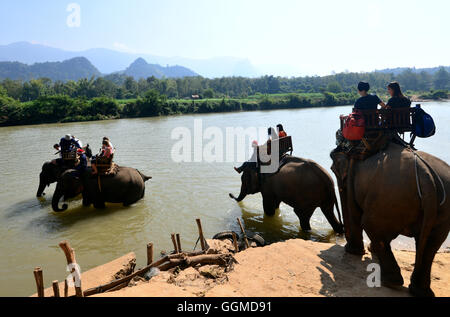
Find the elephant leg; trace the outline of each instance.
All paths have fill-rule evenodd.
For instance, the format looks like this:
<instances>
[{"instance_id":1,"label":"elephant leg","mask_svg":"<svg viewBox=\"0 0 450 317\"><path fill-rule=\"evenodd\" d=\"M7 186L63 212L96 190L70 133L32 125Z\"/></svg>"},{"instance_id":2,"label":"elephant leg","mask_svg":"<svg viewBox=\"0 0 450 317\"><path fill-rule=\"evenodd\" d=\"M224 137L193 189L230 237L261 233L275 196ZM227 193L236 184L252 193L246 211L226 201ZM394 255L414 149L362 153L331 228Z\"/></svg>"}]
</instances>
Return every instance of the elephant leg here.
<instances>
[{"instance_id":1,"label":"elephant leg","mask_svg":"<svg viewBox=\"0 0 450 317\"><path fill-rule=\"evenodd\" d=\"M97 209L105 209L106 207L105 202L102 200L98 200L98 198L95 202L94 200L94 207Z\"/></svg>"},{"instance_id":2,"label":"elephant leg","mask_svg":"<svg viewBox=\"0 0 450 317\"><path fill-rule=\"evenodd\" d=\"M401 287L404 283L400 268L391 250L390 241L382 241L381 239L373 238L369 236L371 239L371 249L374 254L378 257L380 263L381 269L381 279L382 285L391 288L396 288Z\"/></svg>"},{"instance_id":3,"label":"elephant leg","mask_svg":"<svg viewBox=\"0 0 450 317\"><path fill-rule=\"evenodd\" d=\"M310 207L312 208L305 208L301 210L297 208L298 209L294 209L294 211L299 218L300 222L301 229L304 231L311 231L310 220L316 208L314 207Z\"/></svg>"},{"instance_id":4,"label":"elephant leg","mask_svg":"<svg viewBox=\"0 0 450 317\"><path fill-rule=\"evenodd\" d=\"M83 198L82 202L84 207L89 207L91 204L91 200L90 202L89 195L87 193L83 192L82 196Z\"/></svg>"},{"instance_id":5,"label":"elephant leg","mask_svg":"<svg viewBox=\"0 0 450 317\"><path fill-rule=\"evenodd\" d=\"M345 235L347 242L345 249L347 253L357 255L364 255L365 253L363 238L363 228L361 222L362 221L361 212L355 207L349 207L344 209L343 208L344 227L345 231Z\"/></svg>"},{"instance_id":6,"label":"elephant leg","mask_svg":"<svg viewBox=\"0 0 450 317\"><path fill-rule=\"evenodd\" d=\"M263 206L265 215L270 216L274 216L278 207L279 207L280 202L276 201L276 200L273 196L269 196L265 195L267 196L263 196Z\"/></svg>"},{"instance_id":7,"label":"elephant leg","mask_svg":"<svg viewBox=\"0 0 450 317\"><path fill-rule=\"evenodd\" d=\"M332 203L326 205L325 207L321 207L321 209L327 220L332 227L335 232L339 234L345 233L344 232L344 228L342 224L338 221L334 213L334 202L330 202Z\"/></svg>"},{"instance_id":8,"label":"elephant leg","mask_svg":"<svg viewBox=\"0 0 450 317\"><path fill-rule=\"evenodd\" d=\"M446 239L448 234L448 229L446 226L442 226L436 229L431 233L429 237L421 259L416 258L416 262L415 267L413 273L411 277L411 283L409 287L410 293L415 296L422 297L434 297L434 294L430 287L431 283L431 269L435 255L443 243ZM416 246L419 240L416 239ZM417 252L416 255L417 258Z\"/></svg>"}]
</instances>

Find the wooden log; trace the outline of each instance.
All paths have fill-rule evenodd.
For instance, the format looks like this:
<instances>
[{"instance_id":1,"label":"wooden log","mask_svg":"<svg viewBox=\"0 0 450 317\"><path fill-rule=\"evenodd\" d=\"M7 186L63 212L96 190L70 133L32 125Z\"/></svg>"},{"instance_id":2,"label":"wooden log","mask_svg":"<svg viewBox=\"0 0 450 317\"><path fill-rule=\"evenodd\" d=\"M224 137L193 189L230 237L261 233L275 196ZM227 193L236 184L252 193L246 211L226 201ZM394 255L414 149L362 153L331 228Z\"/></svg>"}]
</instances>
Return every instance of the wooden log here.
<instances>
[{"instance_id":1,"label":"wooden log","mask_svg":"<svg viewBox=\"0 0 450 317\"><path fill-rule=\"evenodd\" d=\"M182 251L181 245L181 241L180 234L176 234L176 239L179 253L183 252Z\"/></svg>"},{"instance_id":2,"label":"wooden log","mask_svg":"<svg viewBox=\"0 0 450 317\"><path fill-rule=\"evenodd\" d=\"M54 295L55 298L59 298L60 296L59 284L57 280L56 280L52 282L52 284Z\"/></svg>"},{"instance_id":3,"label":"wooden log","mask_svg":"<svg viewBox=\"0 0 450 317\"><path fill-rule=\"evenodd\" d=\"M200 219L196 219L197 224L198 228L200 241L201 243L201 247L204 252L206 249L206 245L203 232L201 221Z\"/></svg>"},{"instance_id":4,"label":"wooden log","mask_svg":"<svg viewBox=\"0 0 450 317\"><path fill-rule=\"evenodd\" d=\"M167 256L150 265L149 265L142 269L137 271L132 274L122 278L100 286L93 288L84 291L84 296L89 296L105 292L117 286L128 282L135 277L144 274L154 267L158 267L159 265L163 264L168 261L169 257L170 256Z\"/></svg>"},{"instance_id":5,"label":"wooden log","mask_svg":"<svg viewBox=\"0 0 450 317\"><path fill-rule=\"evenodd\" d=\"M238 253L239 251L239 249L237 241L237 236L235 232L232 232L233 240L233 244L235 249L235 253Z\"/></svg>"},{"instance_id":6,"label":"wooden log","mask_svg":"<svg viewBox=\"0 0 450 317\"><path fill-rule=\"evenodd\" d=\"M185 256L197 256L205 253L202 251L195 251L197 252L175 254L166 256L142 269L137 271L130 275L122 278L100 286L93 288L84 291L84 297L89 296L97 294L106 292L128 282L132 279L137 276L141 276L148 272L151 268L155 267L161 270L161 266L173 259L179 258Z\"/></svg>"},{"instance_id":7,"label":"wooden log","mask_svg":"<svg viewBox=\"0 0 450 317\"><path fill-rule=\"evenodd\" d=\"M240 219L241 218L237 218L238 223L243 234L244 242L245 242L246 248L249 248L250 247L247 237L244 227Z\"/></svg>"},{"instance_id":8,"label":"wooden log","mask_svg":"<svg viewBox=\"0 0 450 317\"><path fill-rule=\"evenodd\" d=\"M43 273L42 269L40 267L36 267L34 270L34 275L36 283L37 289L38 297L44 297L44 288Z\"/></svg>"},{"instance_id":9,"label":"wooden log","mask_svg":"<svg viewBox=\"0 0 450 317\"><path fill-rule=\"evenodd\" d=\"M153 243L149 243L147 246L147 265L151 265L149 264L153 263Z\"/></svg>"},{"instance_id":10,"label":"wooden log","mask_svg":"<svg viewBox=\"0 0 450 317\"><path fill-rule=\"evenodd\" d=\"M64 281L64 297L66 297L67 299L68 295L68 283L66 278Z\"/></svg>"},{"instance_id":11,"label":"wooden log","mask_svg":"<svg viewBox=\"0 0 450 317\"><path fill-rule=\"evenodd\" d=\"M60 247L63 251L66 257L67 263L69 265L74 264L72 265L76 265L75 251L72 249L67 241L64 241L59 244ZM81 285L81 274L79 277L80 281L79 282L79 286L75 285L75 292L77 297L83 297L83 293ZM74 267L70 273L74 273L76 270ZM74 282L75 280L75 276L74 278Z\"/></svg>"},{"instance_id":12,"label":"wooden log","mask_svg":"<svg viewBox=\"0 0 450 317\"><path fill-rule=\"evenodd\" d=\"M176 240L175 234L171 234L171 238L173 243L174 249L175 254L176 254L180 253L178 247Z\"/></svg>"}]
</instances>

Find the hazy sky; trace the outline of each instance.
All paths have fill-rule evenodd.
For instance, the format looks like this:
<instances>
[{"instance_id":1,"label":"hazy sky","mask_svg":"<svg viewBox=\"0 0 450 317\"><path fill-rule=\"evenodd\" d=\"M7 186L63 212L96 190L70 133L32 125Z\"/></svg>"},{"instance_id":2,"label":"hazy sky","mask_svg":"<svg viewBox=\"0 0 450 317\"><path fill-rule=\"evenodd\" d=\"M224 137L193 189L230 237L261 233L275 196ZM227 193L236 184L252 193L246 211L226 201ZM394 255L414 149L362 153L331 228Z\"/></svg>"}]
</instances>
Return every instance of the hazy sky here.
<instances>
[{"instance_id":1,"label":"hazy sky","mask_svg":"<svg viewBox=\"0 0 450 317\"><path fill-rule=\"evenodd\" d=\"M71 50L78 50L101 47L133 52L167 56L180 56L194 58L205 58L217 56L231 56L247 58L256 65L268 70L276 70L281 74L324 74L346 70L357 71L403 66L425 67L450 64L450 0L391 0L387 1L335 0L162 0L37 0L0 0L0 45L23 40ZM71 14L65 10L70 3L78 3L81 9L80 27L67 27L67 17Z\"/></svg>"}]
</instances>

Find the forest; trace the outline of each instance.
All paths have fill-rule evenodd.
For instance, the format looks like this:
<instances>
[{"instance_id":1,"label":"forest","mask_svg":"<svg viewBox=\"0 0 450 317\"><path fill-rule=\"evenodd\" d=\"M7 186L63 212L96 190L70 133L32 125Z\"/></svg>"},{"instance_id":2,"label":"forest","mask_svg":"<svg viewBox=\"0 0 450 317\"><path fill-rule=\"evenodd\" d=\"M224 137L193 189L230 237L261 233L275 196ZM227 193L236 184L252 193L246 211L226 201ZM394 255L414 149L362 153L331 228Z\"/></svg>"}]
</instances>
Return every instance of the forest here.
<instances>
[{"instance_id":1,"label":"forest","mask_svg":"<svg viewBox=\"0 0 450 317\"><path fill-rule=\"evenodd\" d=\"M122 74L114 74L103 77L84 78L77 81L53 81L47 78L40 78L24 82L17 80L6 79L0 82L0 126L61 122L67 122L156 116L180 114L262 110L333 106L353 104L357 98L356 86L359 81L368 81L372 87L371 92L386 98L386 85L392 81L398 81L409 96L417 96L423 99L447 99L450 86L450 73L442 67L434 73L424 72L416 72L409 68L398 74L378 72L364 73L343 73L320 77L319 76L288 78L269 76L257 78L231 77L212 79L200 77L188 77L172 79L150 77L146 79L137 80Z\"/></svg>"}]
</instances>

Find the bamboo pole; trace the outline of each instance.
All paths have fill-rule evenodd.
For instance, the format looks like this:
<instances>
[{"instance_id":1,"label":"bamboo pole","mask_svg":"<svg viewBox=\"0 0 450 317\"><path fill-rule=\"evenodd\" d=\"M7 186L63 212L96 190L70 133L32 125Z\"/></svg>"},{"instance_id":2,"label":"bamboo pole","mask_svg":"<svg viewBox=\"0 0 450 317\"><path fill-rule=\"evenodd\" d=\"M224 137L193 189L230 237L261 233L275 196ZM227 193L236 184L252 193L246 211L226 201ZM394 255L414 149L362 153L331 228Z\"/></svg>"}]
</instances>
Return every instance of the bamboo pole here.
<instances>
[{"instance_id":1,"label":"bamboo pole","mask_svg":"<svg viewBox=\"0 0 450 317\"><path fill-rule=\"evenodd\" d=\"M57 280L53 281L52 283L54 295L55 298L59 298L60 296L59 284Z\"/></svg>"},{"instance_id":2,"label":"bamboo pole","mask_svg":"<svg viewBox=\"0 0 450 317\"><path fill-rule=\"evenodd\" d=\"M60 247L63 251L66 257L67 263L69 265L73 264L74 266L76 263L75 253L74 249L72 249L67 241L64 241L59 244ZM77 297L83 297L83 293L81 285L81 275L80 278L80 284L79 286L75 285L75 292ZM71 272L71 273L75 273L75 268L73 268ZM75 282L75 278L74 276L74 280Z\"/></svg>"},{"instance_id":3,"label":"bamboo pole","mask_svg":"<svg viewBox=\"0 0 450 317\"><path fill-rule=\"evenodd\" d=\"M250 247L249 244L246 233L245 234L245 230L241 221L240 218L237 218L238 223L243 234L244 241L247 249L248 248Z\"/></svg>"},{"instance_id":4,"label":"bamboo pole","mask_svg":"<svg viewBox=\"0 0 450 317\"><path fill-rule=\"evenodd\" d=\"M174 249L175 254L176 254L180 253L178 247L176 240L176 238L175 234L171 234L171 238L173 243Z\"/></svg>"},{"instance_id":5,"label":"bamboo pole","mask_svg":"<svg viewBox=\"0 0 450 317\"><path fill-rule=\"evenodd\" d=\"M201 244L202 250L204 251L206 250L206 246L204 237L203 232L201 221L200 219L196 219L197 225L198 226L199 236Z\"/></svg>"},{"instance_id":6,"label":"bamboo pole","mask_svg":"<svg viewBox=\"0 0 450 317\"><path fill-rule=\"evenodd\" d=\"M233 244L235 249L235 253L238 253L239 251L239 249L237 241L237 237L235 232L232 232L233 240Z\"/></svg>"},{"instance_id":7,"label":"bamboo pole","mask_svg":"<svg viewBox=\"0 0 450 317\"><path fill-rule=\"evenodd\" d=\"M149 243L147 246L147 265L151 265L149 264L153 263L153 243Z\"/></svg>"},{"instance_id":8,"label":"bamboo pole","mask_svg":"<svg viewBox=\"0 0 450 317\"><path fill-rule=\"evenodd\" d=\"M180 234L176 234L176 237L178 249L179 253L183 252L182 251L181 242Z\"/></svg>"},{"instance_id":9,"label":"bamboo pole","mask_svg":"<svg viewBox=\"0 0 450 317\"><path fill-rule=\"evenodd\" d=\"M36 267L34 270L34 275L36 283L37 289L38 297L44 297L44 287L43 276L43 272L41 268L40 267Z\"/></svg>"}]
</instances>

